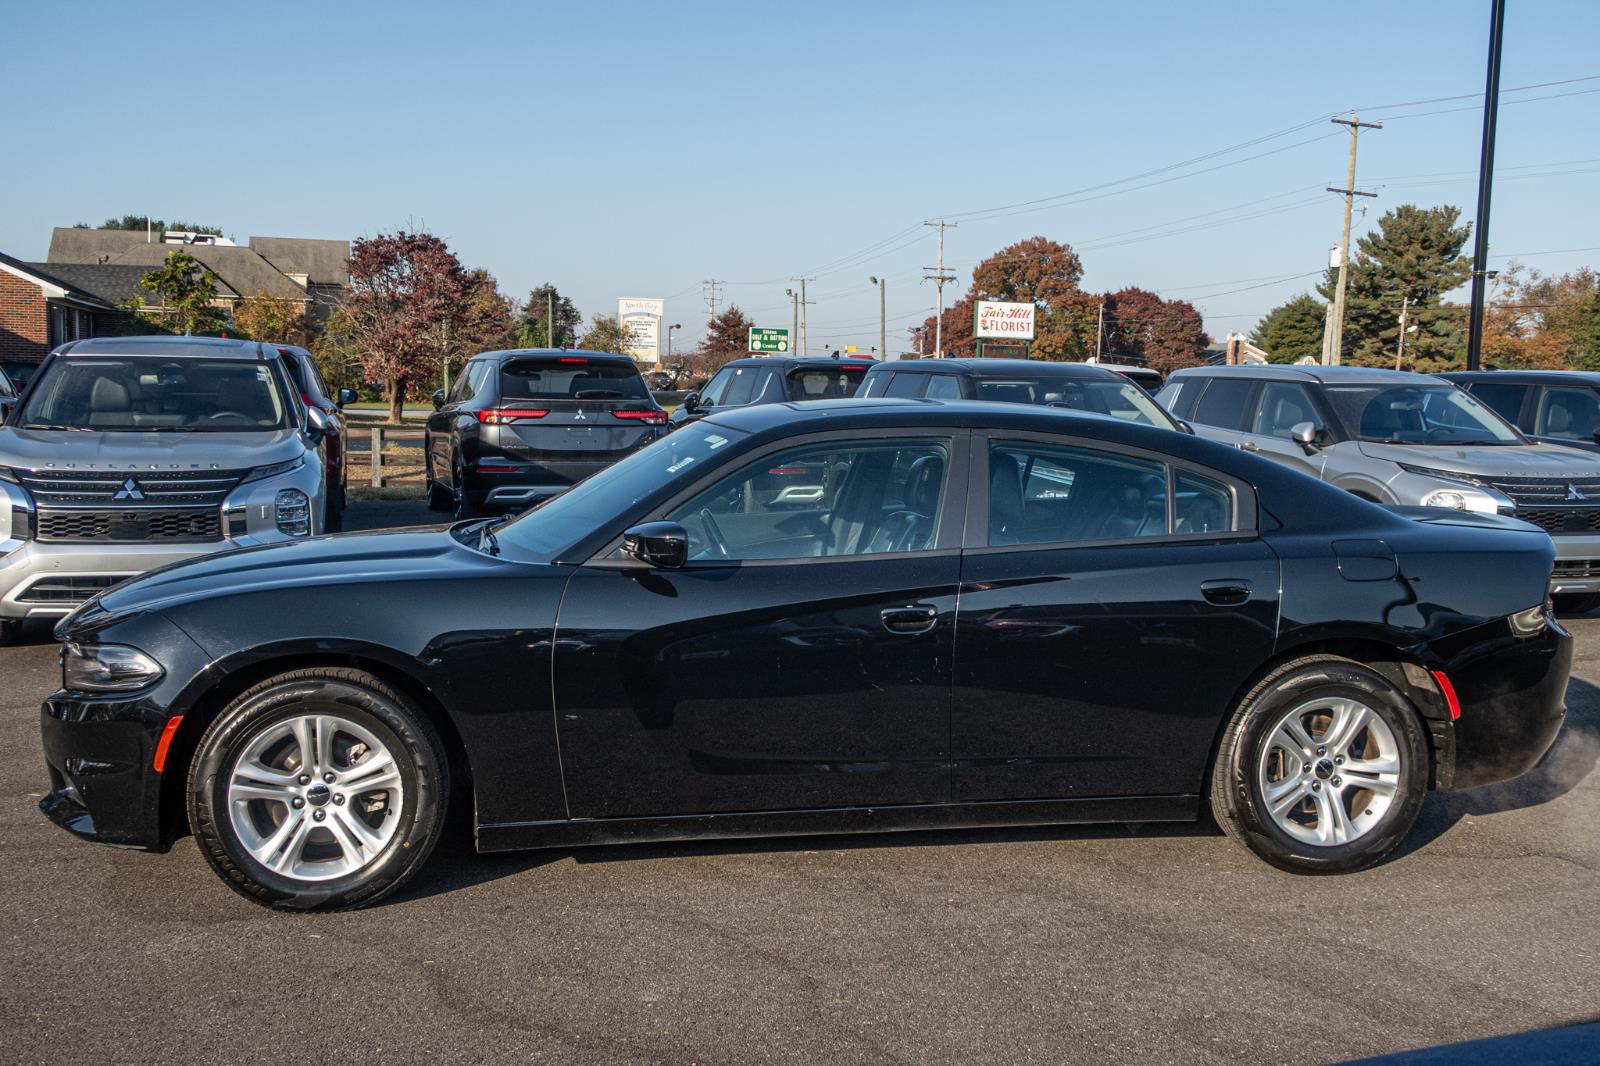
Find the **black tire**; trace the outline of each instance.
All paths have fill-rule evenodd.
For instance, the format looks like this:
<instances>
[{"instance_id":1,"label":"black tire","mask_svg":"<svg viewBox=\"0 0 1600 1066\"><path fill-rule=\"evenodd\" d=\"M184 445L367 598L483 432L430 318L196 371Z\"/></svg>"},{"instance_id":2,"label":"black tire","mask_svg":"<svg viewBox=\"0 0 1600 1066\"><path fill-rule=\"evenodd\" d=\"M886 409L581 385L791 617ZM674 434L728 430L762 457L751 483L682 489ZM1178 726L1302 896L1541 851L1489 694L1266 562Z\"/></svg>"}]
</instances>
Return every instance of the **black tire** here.
<instances>
[{"instance_id":1,"label":"black tire","mask_svg":"<svg viewBox=\"0 0 1600 1066\"><path fill-rule=\"evenodd\" d=\"M1419 715L1404 694L1383 676L1356 661L1321 654L1293 660L1270 672L1245 696L1223 733L1211 781L1211 808L1219 826L1269 864L1296 874L1329 874L1353 872L1376 864L1403 842L1421 810L1430 774L1430 750ZM1321 845L1300 840L1283 829L1265 807L1258 769L1272 730L1295 708L1323 698L1348 698L1365 706L1388 727L1399 756L1398 783L1388 809L1348 843ZM1339 774L1329 757L1303 769L1307 787L1324 773ZM1330 789L1327 795L1346 795Z\"/></svg>"},{"instance_id":2,"label":"black tire","mask_svg":"<svg viewBox=\"0 0 1600 1066\"><path fill-rule=\"evenodd\" d=\"M461 459L458 454L454 459L452 468L454 509L456 521L466 520L478 517L478 509L473 505L466 479L466 473Z\"/></svg>"},{"instance_id":3,"label":"black tire","mask_svg":"<svg viewBox=\"0 0 1600 1066\"><path fill-rule=\"evenodd\" d=\"M1554 607L1558 614L1570 615L1575 614L1587 614L1600 607L1600 593L1568 593L1554 595L1552 598Z\"/></svg>"},{"instance_id":4,"label":"black tire","mask_svg":"<svg viewBox=\"0 0 1600 1066\"><path fill-rule=\"evenodd\" d=\"M455 509L455 503L452 492L448 487L442 485L434 478L431 458L427 465L427 506L430 511L437 512L449 512Z\"/></svg>"},{"instance_id":5,"label":"black tire","mask_svg":"<svg viewBox=\"0 0 1600 1066\"><path fill-rule=\"evenodd\" d=\"M448 759L429 720L407 698L381 680L356 669L319 667L291 671L260 682L233 700L203 734L190 767L187 794L189 822L203 856L223 880L238 893L264 906L301 911L333 911L367 906L403 885L426 862L443 829L450 786ZM397 817L392 835L375 856L354 871L330 880L308 880L274 872L252 855L239 835L229 809L229 779L236 762L254 740L272 727L316 709L349 721L376 736L393 755L400 777L402 798L397 812L385 809L377 818ZM352 796L351 813L359 797Z\"/></svg>"},{"instance_id":6,"label":"black tire","mask_svg":"<svg viewBox=\"0 0 1600 1066\"><path fill-rule=\"evenodd\" d=\"M16 644L20 639L23 622L18 619L0 619L0 646L10 646Z\"/></svg>"},{"instance_id":7,"label":"black tire","mask_svg":"<svg viewBox=\"0 0 1600 1066\"><path fill-rule=\"evenodd\" d=\"M343 517L345 506L345 494L343 486L328 488L325 505L325 515L323 533L335 533L342 532L343 526Z\"/></svg>"}]
</instances>

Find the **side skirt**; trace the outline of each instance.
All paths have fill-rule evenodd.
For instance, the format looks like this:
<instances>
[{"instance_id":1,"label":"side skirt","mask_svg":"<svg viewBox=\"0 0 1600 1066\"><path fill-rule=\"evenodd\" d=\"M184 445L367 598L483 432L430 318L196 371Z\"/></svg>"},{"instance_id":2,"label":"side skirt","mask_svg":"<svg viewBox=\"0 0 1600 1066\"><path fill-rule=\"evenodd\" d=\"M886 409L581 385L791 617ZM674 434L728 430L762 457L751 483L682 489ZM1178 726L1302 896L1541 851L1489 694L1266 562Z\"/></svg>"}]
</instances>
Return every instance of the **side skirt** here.
<instances>
[{"instance_id":1,"label":"side skirt","mask_svg":"<svg viewBox=\"0 0 1600 1066\"><path fill-rule=\"evenodd\" d=\"M676 841L1041 825L1196 820L1200 808L1197 794L1105 798L819 809L791 811L745 812L630 818L580 819L479 825L476 848L481 852L542 848Z\"/></svg>"}]
</instances>

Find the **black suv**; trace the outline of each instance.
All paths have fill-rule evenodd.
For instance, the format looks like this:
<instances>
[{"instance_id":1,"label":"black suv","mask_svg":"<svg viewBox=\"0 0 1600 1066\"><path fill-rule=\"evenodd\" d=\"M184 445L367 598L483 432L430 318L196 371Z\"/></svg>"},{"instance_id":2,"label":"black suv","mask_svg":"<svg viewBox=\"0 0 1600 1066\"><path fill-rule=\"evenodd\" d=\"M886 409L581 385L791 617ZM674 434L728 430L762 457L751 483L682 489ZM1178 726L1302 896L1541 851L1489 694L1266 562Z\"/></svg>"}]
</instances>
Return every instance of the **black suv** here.
<instances>
[{"instance_id":1,"label":"black suv","mask_svg":"<svg viewBox=\"0 0 1600 1066\"><path fill-rule=\"evenodd\" d=\"M517 510L556 494L666 433L667 413L654 401L636 364L626 355L571 350L523 349L482 353L467 361L448 396L440 389L433 394L434 413L428 417L424 445L430 509L471 517L480 511Z\"/></svg>"},{"instance_id":2,"label":"black suv","mask_svg":"<svg viewBox=\"0 0 1600 1066\"><path fill-rule=\"evenodd\" d=\"M1455 372L1438 375L1458 385L1530 437L1539 442L1600 451L1600 373L1577 371L1499 371Z\"/></svg>"},{"instance_id":3,"label":"black suv","mask_svg":"<svg viewBox=\"0 0 1600 1066\"><path fill-rule=\"evenodd\" d=\"M1127 376L1105 366L1083 363L994 358L901 360L877 364L867 376L859 397L958 399L1029 404L1056 407L1183 431L1188 431Z\"/></svg>"},{"instance_id":4,"label":"black suv","mask_svg":"<svg viewBox=\"0 0 1600 1066\"><path fill-rule=\"evenodd\" d=\"M856 394L869 370L878 365L872 359L792 356L762 356L734 360L726 364L698 391L687 394L672 416L671 425L676 427L717 411L749 405L809 400L850 398Z\"/></svg>"}]
</instances>

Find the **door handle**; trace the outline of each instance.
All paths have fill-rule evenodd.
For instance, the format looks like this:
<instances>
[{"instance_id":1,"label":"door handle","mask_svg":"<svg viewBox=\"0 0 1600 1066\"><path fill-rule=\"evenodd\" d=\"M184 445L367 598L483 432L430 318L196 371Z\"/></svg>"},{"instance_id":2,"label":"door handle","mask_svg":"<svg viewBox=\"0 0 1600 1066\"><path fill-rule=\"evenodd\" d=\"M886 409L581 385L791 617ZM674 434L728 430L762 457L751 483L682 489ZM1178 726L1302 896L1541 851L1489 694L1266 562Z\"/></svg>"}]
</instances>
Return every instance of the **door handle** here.
<instances>
[{"instance_id":1,"label":"door handle","mask_svg":"<svg viewBox=\"0 0 1600 1066\"><path fill-rule=\"evenodd\" d=\"M934 627L937 621L938 611L935 606L918 604L903 607L887 608L880 612L880 618L885 629L896 634L912 635L926 633Z\"/></svg>"},{"instance_id":2,"label":"door handle","mask_svg":"<svg viewBox=\"0 0 1600 1066\"><path fill-rule=\"evenodd\" d=\"M1202 596L1210 603L1221 606L1233 606L1242 604L1248 601L1254 589L1250 581L1243 579L1214 579L1201 582Z\"/></svg>"},{"instance_id":3,"label":"door handle","mask_svg":"<svg viewBox=\"0 0 1600 1066\"><path fill-rule=\"evenodd\" d=\"M1248 440L1242 440L1236 443L1236 449L1252 452L1256 452L1259 450L1257 445L1253 442Z\"/></svg>"}]
</instances>

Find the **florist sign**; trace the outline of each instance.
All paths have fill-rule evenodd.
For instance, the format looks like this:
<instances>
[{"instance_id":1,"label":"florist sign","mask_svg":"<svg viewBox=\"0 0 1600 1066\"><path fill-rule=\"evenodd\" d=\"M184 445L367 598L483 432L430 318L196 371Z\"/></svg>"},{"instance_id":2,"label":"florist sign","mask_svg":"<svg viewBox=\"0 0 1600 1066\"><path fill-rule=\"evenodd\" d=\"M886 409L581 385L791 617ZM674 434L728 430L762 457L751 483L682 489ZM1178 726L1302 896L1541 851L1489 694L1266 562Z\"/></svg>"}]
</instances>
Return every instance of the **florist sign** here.
<instances>
[{"instance_id":1,"label":"florist sign","mask_svg":"<svg viewBox=\"0 0 1600 1066\"><path fill-rule=\"evenodd\" d=\"M1023 303L980 301L976 304L974 337L981 339L1033 340L1035 334L1035 306L1032 302Z\"/></svg>"}]
</instances>

